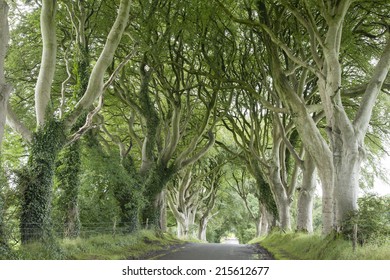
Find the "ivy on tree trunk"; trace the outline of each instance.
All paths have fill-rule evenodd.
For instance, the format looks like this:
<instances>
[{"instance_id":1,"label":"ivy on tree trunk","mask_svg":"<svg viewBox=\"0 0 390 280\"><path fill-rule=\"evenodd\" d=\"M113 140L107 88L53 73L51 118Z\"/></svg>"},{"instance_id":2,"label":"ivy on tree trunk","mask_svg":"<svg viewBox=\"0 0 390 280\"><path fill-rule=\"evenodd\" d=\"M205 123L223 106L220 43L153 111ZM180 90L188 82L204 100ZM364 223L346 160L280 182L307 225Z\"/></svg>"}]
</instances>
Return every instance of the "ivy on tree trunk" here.
<instances>
[{"instance_id":1,"label":"ivy on tree trunk","mask_svg":"<svg viewBox=\"0 0 390 280\"><path fill-rule=\"evenodd\" d=\"M159 224L161 215L161 210L158 204L158 197L168 182L172 177L176 173L170 169L157 166L150 171L144 185L144 196L146 201L142 213L142 221L145 225L143 226L159 228L161 229L161 225Z\"/></svg>"},{"instance_id":2,"label":"ivy on tree trunk","mask_svg":"<svg viewBox=\"0 0 390 280\"><path fill-rule=\"evenodd\" d=\"M34 133L30 149L30 154L27 165L23 168L19 174L19 186L22 193L22 203L20 225L21 239L23 243L28 243L34 241L41 241L50 236L52 227L50 219L51 215L52 188L55 169L55 161L58 154L65 142L64 127L62 122L52 118L46 122L44 126L40 127L36 133Z\"/></svg>"}]
</instances>

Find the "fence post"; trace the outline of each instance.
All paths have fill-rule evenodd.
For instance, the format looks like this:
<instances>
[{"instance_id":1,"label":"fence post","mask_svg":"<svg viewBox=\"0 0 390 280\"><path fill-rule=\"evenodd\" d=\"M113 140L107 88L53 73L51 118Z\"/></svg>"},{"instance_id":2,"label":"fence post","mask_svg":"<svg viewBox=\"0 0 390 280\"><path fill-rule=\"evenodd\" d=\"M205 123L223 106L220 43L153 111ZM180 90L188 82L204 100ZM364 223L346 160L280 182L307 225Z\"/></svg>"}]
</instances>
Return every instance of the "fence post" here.
<instances>
[{"instance_id":1,"label":"fence post","mask_svg":"<svg viewBox=\"0 0 390 280\"><path fill-rule=\"evenodd\" d=\"M356 252L357 242L357 238L358 226L356 222L353 226L353 235L352 242L353 250L354 254Z\"/></svg>"}]
</instances>

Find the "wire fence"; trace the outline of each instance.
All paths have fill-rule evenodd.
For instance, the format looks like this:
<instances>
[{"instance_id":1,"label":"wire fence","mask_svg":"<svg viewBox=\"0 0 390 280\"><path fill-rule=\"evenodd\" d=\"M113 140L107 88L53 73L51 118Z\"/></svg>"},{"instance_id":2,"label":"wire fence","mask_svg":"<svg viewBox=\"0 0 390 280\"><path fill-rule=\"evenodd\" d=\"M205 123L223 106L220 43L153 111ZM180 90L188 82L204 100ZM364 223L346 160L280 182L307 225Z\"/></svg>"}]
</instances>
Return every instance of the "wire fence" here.
<instances>
[{"instance_id":1,"label":"wire fence","mask_svg":"<svg viewBox=\"0 0 390 280\"><path fill-rule=\"evenodd\" d=\"M51 224L50 226L46 227L40 224L34 224L32 223L24 225L22 230L19 223L8 224L5 228L5 234L9 242L14 245L19 244L21 240L21 230L25 234L32 237L37 236L50 236L58 239L73 238L77 237L82 238L87 238L100 235L125 235L140 229L148 229L148 223L143 224L107 222L102 222L98 223L81 223L78 225L69 227L63 224Z\"/></svg>"}]
</instances>

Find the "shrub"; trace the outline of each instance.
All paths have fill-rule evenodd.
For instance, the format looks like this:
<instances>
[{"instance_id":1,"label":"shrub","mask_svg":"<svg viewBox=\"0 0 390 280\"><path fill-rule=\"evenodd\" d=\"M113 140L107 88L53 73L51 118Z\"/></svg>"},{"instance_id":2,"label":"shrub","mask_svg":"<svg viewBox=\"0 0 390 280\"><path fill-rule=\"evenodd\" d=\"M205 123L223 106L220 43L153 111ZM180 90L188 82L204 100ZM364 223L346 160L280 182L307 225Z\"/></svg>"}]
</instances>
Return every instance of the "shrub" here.
<instances>
[{"instance_id":1,"label":"shrub","mask_svg":"<svg viewBox=\"0 0 390 280\"><path fill-rule=\"evenodd\" d=\"M384 243L390 236L390 196L379 196L375 194L368 194L358 200L359 210L354 213L352 213L345 223L344 231L348 239L352 239L353 230L353 225L357 224L358 229L357 236L359 244L362 245L367 242Z\"/></svg>"}]
</instances>

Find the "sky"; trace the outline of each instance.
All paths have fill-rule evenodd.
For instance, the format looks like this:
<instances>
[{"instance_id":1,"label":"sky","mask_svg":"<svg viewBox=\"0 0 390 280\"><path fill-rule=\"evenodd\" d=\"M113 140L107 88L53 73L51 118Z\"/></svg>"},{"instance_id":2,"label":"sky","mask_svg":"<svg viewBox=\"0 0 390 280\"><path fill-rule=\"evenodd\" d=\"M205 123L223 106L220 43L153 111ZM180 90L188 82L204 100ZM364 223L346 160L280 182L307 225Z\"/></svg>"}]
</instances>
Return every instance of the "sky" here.
<instances>
[{"instance_id":1,"label":"sky","mask_svg":"<svg viewBox=\"0 0 390 280\"><path fill-rule=\"evenodd\" d=\"M374 187L373 192L375 192L379 194L380 195L390 195L390 185L385 183L381 179L377 178L376 178L374 182ZM387 177L388 181L390 181L390 177L389 179L390 173L390 156L388 156L383 159L382 160L381 165L384 166L387 171Z\"/></svg>"}]
</instances>

